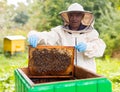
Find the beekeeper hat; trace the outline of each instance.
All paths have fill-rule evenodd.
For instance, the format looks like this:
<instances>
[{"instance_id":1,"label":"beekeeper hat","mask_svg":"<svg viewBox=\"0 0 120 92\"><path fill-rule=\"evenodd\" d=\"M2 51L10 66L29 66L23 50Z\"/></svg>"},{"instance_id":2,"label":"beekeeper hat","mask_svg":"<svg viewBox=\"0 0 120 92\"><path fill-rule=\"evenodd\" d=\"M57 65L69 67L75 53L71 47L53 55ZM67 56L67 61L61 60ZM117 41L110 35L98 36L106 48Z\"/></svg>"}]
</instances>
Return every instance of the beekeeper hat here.
<instances>
[{"instance_id":1,"label":"beekeeper hat","mask_svg":"<svg viewBox=\"0 0 120 92\"><path fill-rule=\"evenodd\" d=\"M68 15L69 12L80 12L84 13L84 16L82 20L81 21L82 24L87 26L91 25L92 21L93 23L94 17L92 13L93 12L87 11L85 11L82 5L81 5L77 3L74 3L70 5L66 11L63 11L59 13L62 17L65 23L65 24L69 24L69 20Z\"/></svg>"}]
</instances>

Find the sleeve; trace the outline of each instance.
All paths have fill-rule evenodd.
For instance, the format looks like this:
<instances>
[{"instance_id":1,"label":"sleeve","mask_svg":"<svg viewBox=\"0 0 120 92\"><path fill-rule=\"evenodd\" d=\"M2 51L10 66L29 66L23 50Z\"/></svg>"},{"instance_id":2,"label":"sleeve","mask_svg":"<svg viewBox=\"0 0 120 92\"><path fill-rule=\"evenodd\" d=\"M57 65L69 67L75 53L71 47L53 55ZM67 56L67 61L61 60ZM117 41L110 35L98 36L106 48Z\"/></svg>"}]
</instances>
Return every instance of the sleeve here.
<instances>
[{"instance_id":1,"label":"sleeve","mask_svg":"<svg viewBox=\"0 0 120 92\"><path fill-rule=\"evenodd\" d=\"M52 29L50 30L52 31L46 32L48 31L39 32L35 30L33 30L28 33L28 37L32 35L37 36L39 38L38 43L40 45L55 45L59 39L58 33L56 32L54 28Z\"/></svg>"},{"instance_id":2,"label":"sleeve","mask_svg":"<svg viewBox=\"0 0 120 92\"><path fill-rule=\"evenodd\" d=\"M88 35L88 39L87 37L88 40L86 44L87 44L87 48L85 52L84 51L84 55L90 58L96 57L100 57L103 56L106 46L106 45L103 40L99 38L99 35L97 31L95 30L94 30L89 34Z\"/></svg>"}]
</instances>

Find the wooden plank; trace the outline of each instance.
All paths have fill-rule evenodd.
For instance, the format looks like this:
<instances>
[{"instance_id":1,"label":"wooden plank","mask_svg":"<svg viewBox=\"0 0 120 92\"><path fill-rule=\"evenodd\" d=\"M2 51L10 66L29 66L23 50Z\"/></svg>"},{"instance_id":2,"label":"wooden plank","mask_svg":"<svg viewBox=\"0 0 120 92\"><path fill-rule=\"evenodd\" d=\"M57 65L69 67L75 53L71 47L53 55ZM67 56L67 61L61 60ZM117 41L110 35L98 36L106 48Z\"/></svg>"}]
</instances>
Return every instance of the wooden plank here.
<instances>
[{"instance_id":1,"label":"wooden plank","mask_svg":"<svg viewBox=\"0 0 120 92\"><path fill-rule=\"evenodd\" d=\"M30 75L27 77L32 78L73 78L73 76L32 76Z\"/></svg>"}]
</instances>

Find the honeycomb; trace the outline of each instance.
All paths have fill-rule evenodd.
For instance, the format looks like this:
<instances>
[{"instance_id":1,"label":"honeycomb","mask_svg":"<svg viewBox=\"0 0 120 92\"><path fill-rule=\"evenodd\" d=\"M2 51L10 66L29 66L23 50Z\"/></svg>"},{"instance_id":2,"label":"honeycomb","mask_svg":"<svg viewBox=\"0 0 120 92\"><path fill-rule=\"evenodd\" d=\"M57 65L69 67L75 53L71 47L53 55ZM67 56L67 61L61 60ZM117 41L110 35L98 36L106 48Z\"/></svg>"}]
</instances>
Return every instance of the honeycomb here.
<instances>
[{"instance_id":1,"label":"honeycomb","mask_svg":"<svg viewBox=\"0 0 120 92\"><path fill-rule=\"evenodd\" d=\"M32 75L47 75L45 76L50 75L60 75L60 73L64 73L62 75L66 74L64 72L68 70L69 67L73 68L70 66L74 63L72 62L73 58L73 50L71 50L67 48L58 48L52 47L54 48L35 48L31 53L31 57L29 61L30 73L31 71ZM69 71L72 72L72 71L73 70Z\"/></svg>"}]
</instances>

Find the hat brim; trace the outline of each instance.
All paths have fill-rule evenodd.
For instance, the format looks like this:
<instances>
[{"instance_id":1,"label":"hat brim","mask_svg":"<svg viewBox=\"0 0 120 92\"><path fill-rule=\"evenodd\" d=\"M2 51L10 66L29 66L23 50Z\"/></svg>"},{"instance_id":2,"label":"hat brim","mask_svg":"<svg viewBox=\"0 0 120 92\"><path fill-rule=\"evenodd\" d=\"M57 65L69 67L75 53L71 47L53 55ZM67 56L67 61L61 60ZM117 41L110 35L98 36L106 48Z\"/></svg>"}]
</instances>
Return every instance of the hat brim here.
<instances>
[{"instance_id":1,"label":"hat brim","mask_svg":"<svg viewBox=\"0 0 120 92\"><path fill-rule=\"evenodd\" d=\"M69 22L68 13L73 12L79 12L84 13L84 16L82 20L81 21L82 24L87 26L91 24L94 19L94 16L92 12L88 11L63 11L59 13L64 21L66 23L64 24L69 24Z\"/></svg>"}]
</instances>

